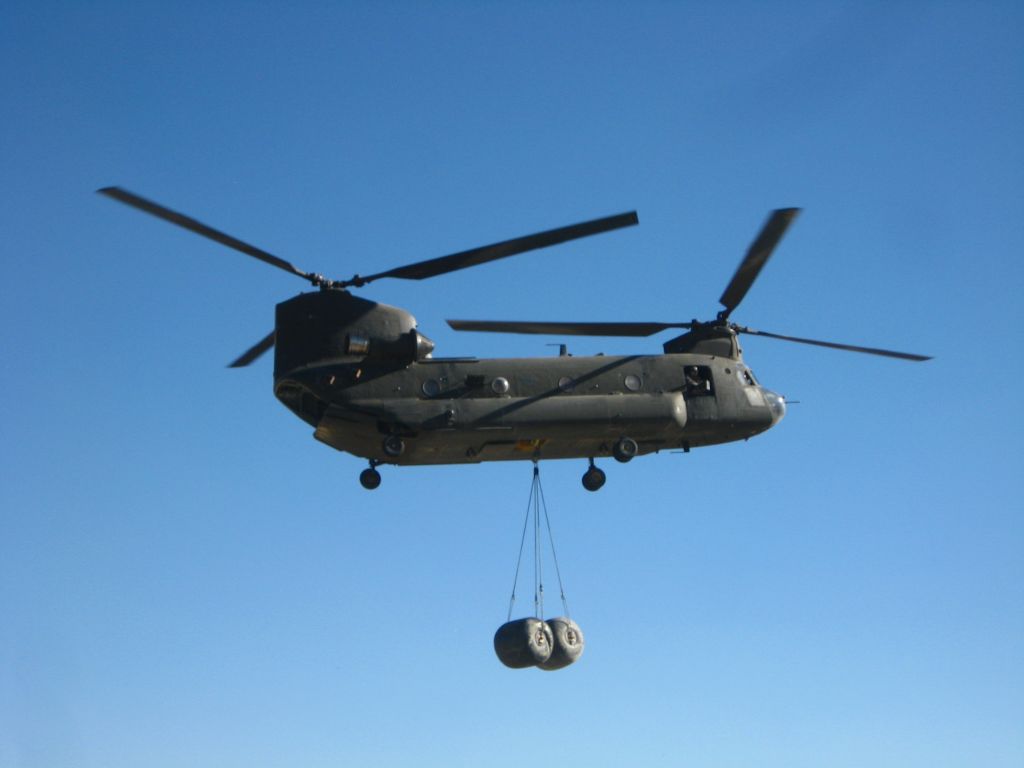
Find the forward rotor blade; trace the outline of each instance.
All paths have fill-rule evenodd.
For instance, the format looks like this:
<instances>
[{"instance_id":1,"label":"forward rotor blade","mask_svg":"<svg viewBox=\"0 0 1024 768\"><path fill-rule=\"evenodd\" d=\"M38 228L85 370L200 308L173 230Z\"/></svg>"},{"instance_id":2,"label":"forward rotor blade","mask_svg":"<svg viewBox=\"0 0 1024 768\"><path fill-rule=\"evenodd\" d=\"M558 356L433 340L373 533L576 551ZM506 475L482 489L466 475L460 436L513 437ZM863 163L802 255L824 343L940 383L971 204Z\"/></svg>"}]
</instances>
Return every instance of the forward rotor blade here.
<instances>
[{"instance_id":1,"label":"forward rotor blade","mask_svg":"<svg viewBox=\"0 0 1024 768\"><path fill-rule=\"evenodd\" d=\"M253 362L272 347L275 342L275 332L273 331L227 366L233 368L237 368L246 366Z\"/></svg>"},{"instance_id":2,"label":"forward rotor blade","mask_svg":"<svg viewBox=\"0 0 1024 768\"><path fill-rule=\"evenodd\" d=\"M365 277L357 276L341 284L359 286L377 279L386 277L419 280L474 266L491 261L580 238L638 224L638 216L634 211L554 229L400 267Z\"/></svg>"},{"instance_id":3,"label":"forward rotor blade","mask_svg":"<svg viewBox=\"0 0 1024 768\"><path fill-rule=\"evenodd\" d=\"M299 269L290 263L269 253L217 230L181 213L177 212L118 187L108 187L97 190L99 193L186 229L269 264L308 280L313 280L314 276Z\"/></svg>"},{"instance_id":4,"label":"forward rotor blade","mask_svg":"<svg viewBox=\"0 0 1024 768\"><path fill-rule=\"evenodd\" d=\"M792 222L800 212L800 208L786 208L773 211L757 236L721 297L720 302L726 308L718 315L723 319L727 318L743 299L780 240Z\"/></svg>"},{"instance_id":5,"label":"forward rotor blade","mask_svg":"<svg viewBox=\"0 0 1024 768\"><path fill-rule=\"evenodd\" d=\"M732 328L739 333L772 338L794 342L842 350L883 356L912 361L927 361L933 357L915 354L868 347L843 344L783 335L737 326Z\"/></svg>"},{"instance_id":6,"label":"forward rotor blade","mask_svg":"<svg viewBox=\"0 0 1024 768\"><path fill-rule=\"evenodd\" d=\"M622 336L645 337L670 328L692 328L692 323L680 323L634 322L630 323L572 322L542 322L446 320L450 327L458 331L473 331L527 334L597 336Z\"/></svg>"}]
</instances>

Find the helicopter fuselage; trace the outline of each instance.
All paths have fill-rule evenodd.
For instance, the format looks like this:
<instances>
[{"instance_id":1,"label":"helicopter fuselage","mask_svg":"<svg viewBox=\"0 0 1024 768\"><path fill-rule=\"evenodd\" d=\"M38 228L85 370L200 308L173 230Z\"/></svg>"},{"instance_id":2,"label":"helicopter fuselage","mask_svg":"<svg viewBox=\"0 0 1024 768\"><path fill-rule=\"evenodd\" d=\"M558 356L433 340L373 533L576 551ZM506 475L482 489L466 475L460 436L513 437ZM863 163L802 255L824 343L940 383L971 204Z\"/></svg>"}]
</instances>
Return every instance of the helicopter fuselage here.
<instances>
[{"instance_id":1,"label":"helicopter fuselage","mask_svg":"<svg viewBox=\"0 0 1024 768\"><path fill-rule=\"evenodd\" d=\"M637 454L690 448L746 439L768 429L781 419L786 408L780 396L760 386L742 360L733 334L696 338L691 346L708 348L720 354L692 352L621 356L572 356L490 359L429 357L434 345L416 330L414 318L404 310L355 297L342 290L301 294L278 306L275 363L275 394L282 403L313 427L316 439L339 450L378 462L403 465L473 463L485 461L599 457L613 454L615 444L624 437L636 442Z\"/></svg>"},{"instance_id":2,"label":"helicopter fuselage","mask_svg":"<svg viewBox=\"0 0 1024 768\"><path fill-rule=\"evenodd\" d=\"M666 449L684 449L746 439L767 430L781 419L786 409L782 397L758 385L742 361L694 354L669 354L648 356L568 356L514 359L426 359L399 367L365 361L340 359L290 371L275 380L275 394L291 411L315 428L315 438L334 448L384 464L441 464L523 459L588 458L611 455L616 442L625 437L636 441L640 455ZM400 456L387 454L383 440L393 434L405 444Z\"/></svg>"}]
</instances>

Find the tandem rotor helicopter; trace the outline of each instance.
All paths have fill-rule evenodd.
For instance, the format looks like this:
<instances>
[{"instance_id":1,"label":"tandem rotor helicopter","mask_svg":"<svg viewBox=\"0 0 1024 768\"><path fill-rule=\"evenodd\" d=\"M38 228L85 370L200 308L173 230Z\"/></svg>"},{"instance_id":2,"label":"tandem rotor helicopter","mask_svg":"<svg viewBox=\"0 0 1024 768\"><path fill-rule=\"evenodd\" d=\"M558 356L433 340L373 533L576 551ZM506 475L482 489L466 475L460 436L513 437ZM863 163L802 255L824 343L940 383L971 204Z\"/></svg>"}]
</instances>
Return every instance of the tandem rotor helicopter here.
<instances>
[{"instance_id":1,"label":"tandem rotor helicopter","mask_svg":"<svg viewBox=\"0 0 1024 768\"><path fill-rule=\"evenodd\" d=\"M302 293L277 305L275 329L229 365L247 366L274 346L274 394L288 409L315 429L313 437L334 448L369 460L359 479L365 489L381 485L380 465L468 464L487 461L580 458L590 462L581 480L587 491L600 490L607 478L594 459L610 456L621 462L665 449L681 450L747 439L776 425L786 413L785 399L758 383L743 359L737 336L745 334L914 361L929 360L927 356L782 335L744 327L729 320L800 209L789 208L772 211L720 298L723 308L712 320L680 322L557 322L448 320L454 330L511 333L642 337L673 329L686 331L663 344L663 354L614 356L559 356L517 359L433 358L434 343L417 330L415 318L407 311L355 296L349 290L383 278L420 280L576 239L638 224L636 212L605 217L346 280L334 280L300 270L287 261L119 187L105 187L98 192L309 281L318 291Z\"/></svg>"}]
</instances>

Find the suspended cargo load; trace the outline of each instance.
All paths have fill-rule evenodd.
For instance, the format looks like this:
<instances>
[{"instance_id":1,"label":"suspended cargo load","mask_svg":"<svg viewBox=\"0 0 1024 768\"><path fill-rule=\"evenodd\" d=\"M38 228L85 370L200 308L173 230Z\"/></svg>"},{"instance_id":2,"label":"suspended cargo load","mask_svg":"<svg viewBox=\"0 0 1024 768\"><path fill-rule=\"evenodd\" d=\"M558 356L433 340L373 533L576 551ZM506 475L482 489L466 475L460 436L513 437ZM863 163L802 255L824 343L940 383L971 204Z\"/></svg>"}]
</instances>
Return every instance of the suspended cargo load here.
<instances>
[{"instance_id":1,"label":"suspended cargo load","mask_svg":"<svg viewBox=\"0 0 1024 768\"><path fill-rule=\"evenodd\" d=\"M581 656L584 649L584 639L582 631L574 621L567 617L558 617L545 621L552 631L553 641L551 656L545 661L537 664L540 669L551 671L563 668L575 662Z\"/></svg>"},{"instance_id":2,"label":"suspended cargo load","mask_svg":"<svg viewBox=\"0 0 1024 768\"><path fill-rule=\"evenodd\" d=\"M498 629L494 637L494 648L499 659L505 666L516 669L532 667L545 662L551 657L554 641L553 633L551 627L541 619L531 617L507 622Z\"/></svg>"},{"instance_id":3,"label":"suspended cargo load","mask_svg":"<svg viewBox=\"0 0 1024 768\"><path fill-rule=\"evenodd\" d=\"M531 490L524 522L508 611L508 621L499 628L494 637L494 648L499 659L505 666L516 669L536 667L546 670L556 670L571 665L582 655L584 640L580 627L571 619L563 585L546 506L543 497L538 464L535 459ZM534 591L534 617L512 620L520 569L531 521L532 525ZM544 590L541 548L544 530L546 529L559 586L564 615L547 621L541 618L544 614Z\"/></svg>"}]
</instances>

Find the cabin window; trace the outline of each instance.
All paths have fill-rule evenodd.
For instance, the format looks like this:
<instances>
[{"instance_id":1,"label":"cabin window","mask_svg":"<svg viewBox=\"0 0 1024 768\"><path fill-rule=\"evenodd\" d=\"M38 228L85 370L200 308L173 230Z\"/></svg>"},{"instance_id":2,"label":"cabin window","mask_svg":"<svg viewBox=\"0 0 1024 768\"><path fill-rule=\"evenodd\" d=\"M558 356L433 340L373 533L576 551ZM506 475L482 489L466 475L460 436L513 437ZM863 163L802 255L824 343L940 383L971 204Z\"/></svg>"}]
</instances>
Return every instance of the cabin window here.
<instances>
[{"instance_id":1,"label":"cabin window","mask_svg":"<svg viewBox=\"0 0 1024 768\"><path fill-rule=\"evenodd\" d=\"M576 382L572 378L568 377L561 377L558 382L558 388L563 392L571 392L574 388Z\"/></svg>"},{"instance_id":2,"label":"cabin window","mask_svg":"<svg viewBox=\"0 0 1024 768\"><path fill-rule=\"evenodd\" d=\"M699 366L691 365L684 368L684 394L686 398L706 396L712 395L714 391L711 370L709 366Z\"/></svg>"},{"instance_id":3,"label":"cabin window","mask_svg":"<svg viewBox=\"0 0 1024 768\"><path fill-rule=\"evenodd\" d=\"M626 389L633 392L639 391L642 387L642 379L637 375L633 374L625 375L624 384Z\"/></svg>"},{"instance_id":4,"label":"cabin window","mask_svg":"<svg viewBox=\"0 0 1024 768\"><path fill-rule=\"evenodd\" d=\"M421 386L421 390L424 396L429 397L434 397L438 395L440 391L440 383L435 379L426 379Z\"/></svg>"}]
</instances>

